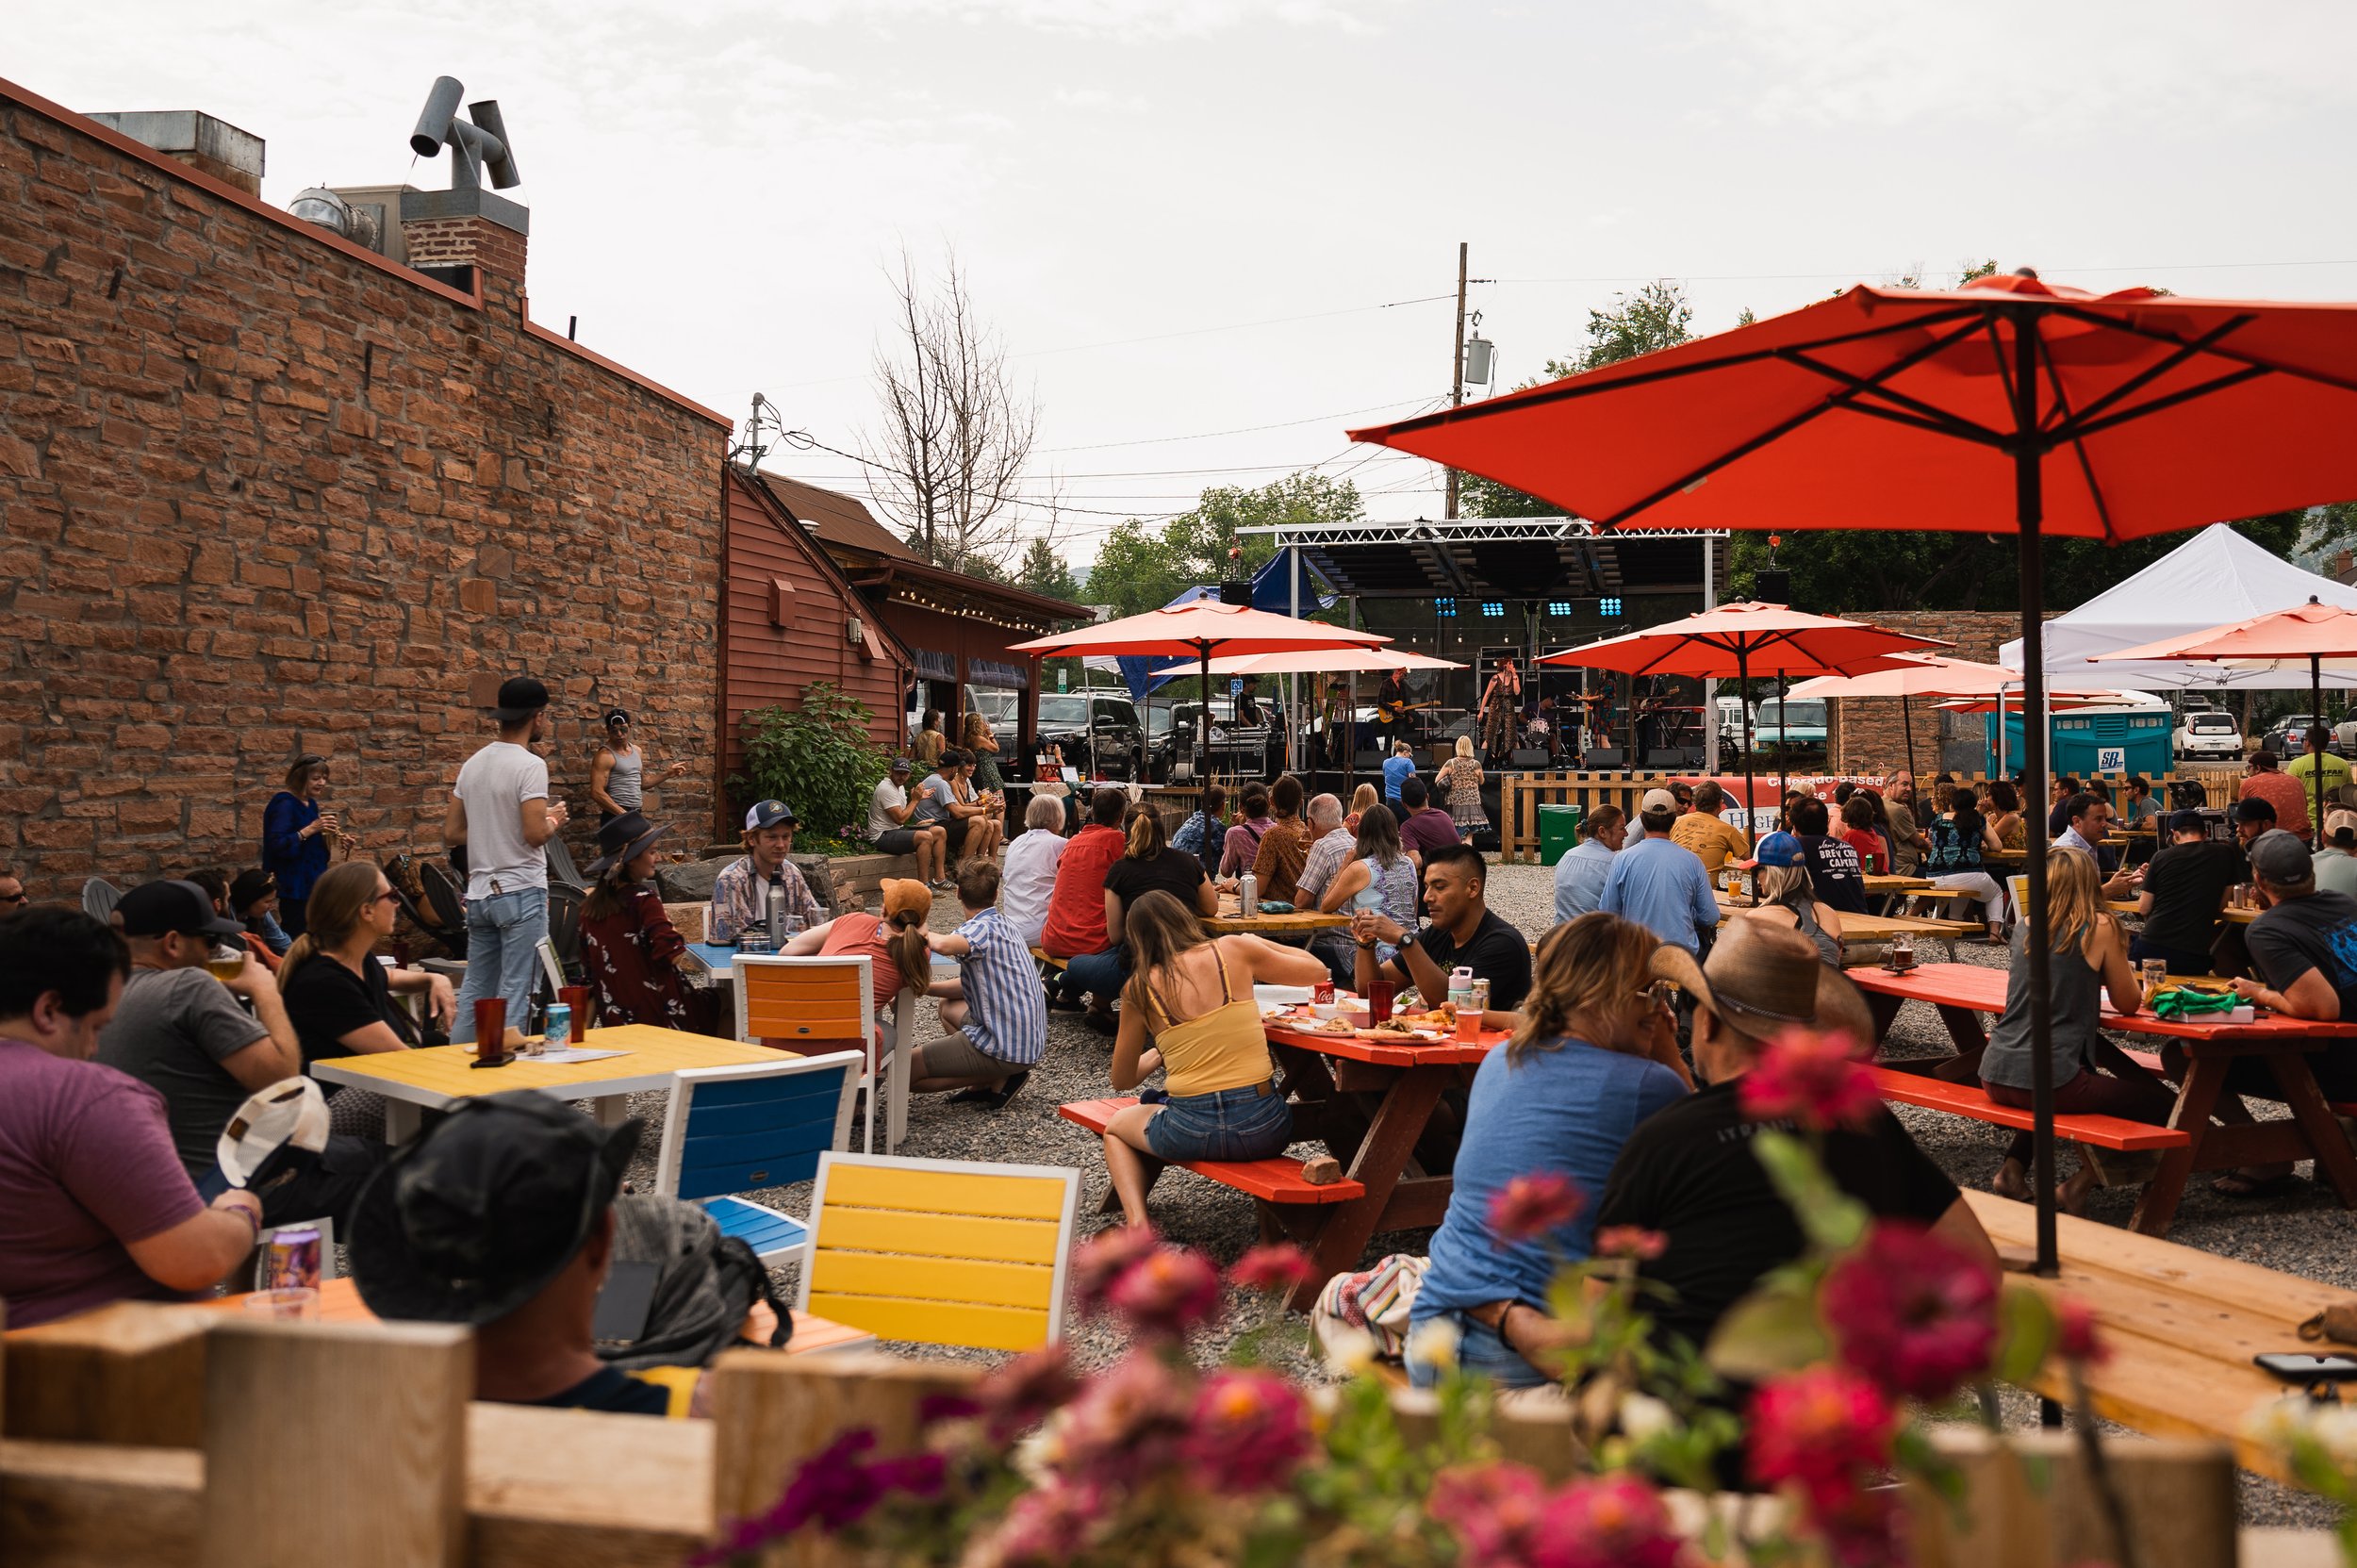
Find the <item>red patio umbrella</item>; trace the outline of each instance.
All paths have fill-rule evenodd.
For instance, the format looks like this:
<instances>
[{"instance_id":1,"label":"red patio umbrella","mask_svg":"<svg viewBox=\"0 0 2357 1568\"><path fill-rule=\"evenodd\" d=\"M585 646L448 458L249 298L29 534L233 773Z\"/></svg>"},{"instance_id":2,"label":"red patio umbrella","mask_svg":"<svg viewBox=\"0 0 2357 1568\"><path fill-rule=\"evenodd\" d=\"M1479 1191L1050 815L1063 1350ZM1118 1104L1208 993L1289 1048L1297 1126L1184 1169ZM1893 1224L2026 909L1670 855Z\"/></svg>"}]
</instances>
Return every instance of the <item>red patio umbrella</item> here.
<instances>
[{"instance_id":1,"label":"red patio umbrella","mask_svg":"<svg viewBox=\"0 0 2357 1568\"><path fill-rule=\"evenodd\" d=\"M1607 669L1633 675L1667 674L1716 679L1735 677L1740 692L1755 661L1776 673L1849 674L1886 668L1905 651L1950 646L1934 639L1887 630L1867 623L1806 614L1780 604L1747 602L1721 605L1688 618L1541 657L1537 663ZM1746 702L1743 753L1747 833L1755 828L1750 713ZM1779 702L1780 795L1784 770L1783 707Z\"/></svg>"},{"instance_id":2,"label":"red patio umbrella","mask_svg":"<svg viewBox=\"0 0 2357 1568\"><path fill-rule=\"evenodd\" d=\"M1225 655L1384 645L1392 639L1383 635L1256 610L1246 605L1199 599L1012 645L1008 651L1045 654L1118 654L1197 660L1202 671L1204 698L1199 716L1199 755L1209 759L1211 659Z\"/></svg>"},{"instance_id":3,"label":"red patio umbrella","mask_svg":"<svg viewBox=\"0 0 2357 1568\"><path fill-rule=\"evenodd\" d=\"M2305 605L2091 658L2091 663L2135 658L2211 661L2239 668L2270 668L2305 662L2312 677L2312 719L2322 722L2321 675L2324 663L2357 661L2357 609L2324 605L2313 595ZM2323 770L2319 766L2313 774L2316 843L2321 844L2324 812Z\"/></svg>"},{"instance_id":4,"label":"red patio umbrella","mask_svg":"<svg viewBox=\"0 0 2357 1568\"><path fill-rule=\"evenodd\" d=\"M1610 528L2018 530L2027 711L2042 711L2040 537L2044 533L2118 540L2357 496L2357 305L2191 300L2139 288L2099 296L2048 285L2028 274L1978 279L1952 292L1862 287L1784 315L1536 388L1353 435L1487 476ZM2044 840L2032 835L2029 940L2040 1272L2055 1273ZM2048 736L2035 724L2025 732L2027 770L2043 777Z\"/></svg>"}]
</instances>

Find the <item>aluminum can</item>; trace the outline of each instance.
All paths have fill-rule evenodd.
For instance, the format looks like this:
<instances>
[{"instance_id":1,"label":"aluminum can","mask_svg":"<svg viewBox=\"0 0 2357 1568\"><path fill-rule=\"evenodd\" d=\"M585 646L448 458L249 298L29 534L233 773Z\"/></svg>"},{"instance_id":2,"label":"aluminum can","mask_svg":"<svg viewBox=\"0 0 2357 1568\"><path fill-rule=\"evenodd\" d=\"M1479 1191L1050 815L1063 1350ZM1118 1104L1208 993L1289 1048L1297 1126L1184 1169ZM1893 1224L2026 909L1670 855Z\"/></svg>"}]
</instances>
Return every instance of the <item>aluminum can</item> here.
<instances>
[{"instance_id":1,"label":"aluminum can","mask_svg":"<svg viewBox=\"0 0 2357 1568\"><path fill-rule=\"evenodd\" d=\"M560 1001L549 1005L545 1014L542 1045L543 1050L566 1048L570 1044L572 1011L569 1004Z\"/></svg>"},{"instance_id":2,"label":"aluminum can","mask_svg":"<svg viewBox=\"0 0 2357 1568\"><path fill-rule=\"evenodd\" d=\"M317 1289L321 1281L322 1240L317 1228L290 1228L277 1230L267 1242L261 1264L260 1289L267 1291L287 1288Z\"/></svg>"}]
</instances>

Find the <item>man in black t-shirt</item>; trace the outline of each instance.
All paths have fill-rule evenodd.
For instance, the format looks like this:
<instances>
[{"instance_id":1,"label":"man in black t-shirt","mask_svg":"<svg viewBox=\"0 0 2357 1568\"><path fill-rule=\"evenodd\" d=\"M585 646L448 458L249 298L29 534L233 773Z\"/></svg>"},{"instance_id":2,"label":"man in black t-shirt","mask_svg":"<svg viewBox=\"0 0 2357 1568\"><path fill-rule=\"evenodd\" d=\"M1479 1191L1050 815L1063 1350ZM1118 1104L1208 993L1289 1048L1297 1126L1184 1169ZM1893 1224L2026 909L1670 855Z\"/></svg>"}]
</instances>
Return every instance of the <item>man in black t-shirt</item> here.
<instances>
[{"instance_id":1,"label":"man in black t-shirt","mask_svg":"<svg viewBox=\"0 0 2357 1568\"><path fill-rule=\"evenodd\" d=\"M1844 840L1828 834L1829 814L1823 801L1804 795L1789 808L1793 833L1803 845L1817 900L1843 913L1866 915L1867 906L1862 867L1855 849Z\"/></svg>"},{"instance_id":2,"label":"man in black t-shirt","mask_svg":"<svg viewBox=\"0 0 2357 1568\"><path fill-rule=\"evenodd\" d=\"M2228 889L2246 878L2243 851L2233 843L2208 841L2206 820L2199 810L2176 812L2168 820L2169 840L2148 864L2136 902L2144 929L2130 941L2131 960L2161 959L2172 974L2205 975L2212 971L2210 949Z\"/></svg>"},{"instance_id":3,"label":"man in black t-shirt","mask_svg":"<svg viewBox=\"0 0 2357 1568\"><path fill-rule=\"evenodd\" d=\"M1447 999L1449 972L1459 966L1470 967L1475 978L1489 980L1491 990L1485 1023L1490 1028L1510 1027L1512 1020L1496 1016L1519 1010L1531 985L1530 946L1519 931L1485 907L1486 862L1478 850L1464 843L1428 850L1425 857L1423 883L1428 925L1411 933L1380 912L1362 912L1353 917L1352 933L1358 944L1356 988L1365 995L1377 976L1376 943L1393 944L1399 952L1382 970L1396 985L1413 984L1430 1007Z\"/></svg>"},{"instance_id":4,"label":"man in black t-shirt","mask_svg":"<svg viewBox=\"0 0 2357 1568\"><path fill-rule=\"evenodd\" d=\"M1767 1040L1796 1018L1869 1042L1875 1036L1866 1004L1847 978L1819 962L1815 947L1796 931L1754 921L1731 921L1704 966L1681 949L1665 948L1655 955L1655 972L1674 981L1694 999L1693 1056L1706 1088L1639 1123L1614 1164L1598 1211L1598 1226L1635 1226L1662 1233L1668 1243L1658 1258L1640 1263L1640 1276L1669 1288L1674 1298L1650 1307L1656 1333L1679 1335L1701 1349L1720 1319L1772 1269L1801 1258L1807 1245L1798 1221L1752 1151L1751 1137L1765 1125L1745 1118L1739 1100L1739 1080L1759 1060ZM1835 1183L1878 1216L1925 1226L1998 1271L1996 1250L1953 1182L1924 1154L1887 1108L1876 1107L1862 1129L1831 1131L1822 1138L1822 1161Z\"/></svg>"},{"instance_id":5,"label":"man in black t-shirt","mask_svg":"<svg viewBox=\"0 0 2357 1568\"><path fill-rule=\"evenodd\" d=\"M2244 935L2260 978L2233 981L2237 994L2266 1009L2295 1017L2324 1021L2357 1020L2357 899L2316 888L2311 850L2294 834L2279 830L2261 835L2250 848L2250 870L2264 908ZM2329 1101L2357 1099L2357 1041L2334 1040L2304 1057ZM2280 1099L2281 1092L2264 1058L2238 1058L2228 1077L2229 1091Z\"/></svg>"}]
</instances>

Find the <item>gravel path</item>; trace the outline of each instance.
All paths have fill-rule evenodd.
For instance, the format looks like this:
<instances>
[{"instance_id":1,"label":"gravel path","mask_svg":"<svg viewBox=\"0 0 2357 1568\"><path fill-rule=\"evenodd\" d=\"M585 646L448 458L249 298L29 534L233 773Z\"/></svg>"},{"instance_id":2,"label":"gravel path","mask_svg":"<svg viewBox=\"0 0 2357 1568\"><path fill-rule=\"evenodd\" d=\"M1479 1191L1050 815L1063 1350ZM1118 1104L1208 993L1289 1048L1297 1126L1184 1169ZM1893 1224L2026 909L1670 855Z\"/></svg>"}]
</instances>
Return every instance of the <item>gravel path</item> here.
<instances>
[{"instance_id":1,"label":"gravel path","mask_svg":"<svg viewBox=\"0 0 2357 1568\"><path fill-rule=\"evenodd\" d=\"M1050 1013L1047 1053L1018 1098L997 1114L948 1104L943 1096L913 1100L902 1153L917 1157L1072 1166L1082 1172L1081 1236L1118 1221L1095 1212L1109 1192L1098 1139L1055 1114L1060 1103L1110 1094L1111 1040L1086 1030L1076 1014ZM2328 1191L2303 1182L2297 1194L2258 1204L2224 1199L2199 1180L2190 1185L2171 1230L2172 1241L2357 1291L2357 1216L2338 1209ZM1227 1264L1257 1238L1250 1199L1181 1172L1165 1178L1154 1190L1155 1223L1166 1237ZM1961 1186L1984 1187L2000 1163L2008 1133L1968 1119L1903 1106L1894 1108L1924 1148ZM1552 924L1552 873L1532 865L1492 867L1489 905L1535 938ZM2311 1495L2244 1476L2245 1523L2328 1528L2334 1510ZM1947 1054L1951 1048L1943 1027L1930 1007L1910 1002L1901 1012L1887 1044L1895 1054ZM1265 1300L1231 1295L1222 1323L1198 1336L1194 1350L1206 1362L1217 1360L1238 1335L1276 1316ZM1096 1321L1074 1320L1067 1331L1083 1365L1107 1364L1123 1349L1121 1335ZM1425 1251L1430 1231L1413 1230L1374 1236L1360 1266L1393 1251ZM2096 1189L2089 1217L2123 1226L2134 1204L2133 1191ZM649 1095L633 1105L651 1125L634 1180L648 1185L664 1099ZM803 1184L750 1195L795 1213L806 1213L810 1188ZM1968 941L1955 948L1957 961L2003 967L2003 949ZM2003 1403L2010 1425L2036 1425L2036 1400L2008 1393ZM1288 1345L1279 1359L1302 1376L1319 1373L1302 1351ZM937 1032L935 1006L919 1004L917 1038ZM936 905L933 926L947 931L958 923L953 902ZM914 1355L963 1354L934 1346L907 1346ZM1291 1341L1306 1341L1305 1320L1295 1315ZM779 1276L790 1296L796 1271L788 1266Z\"/></svg>"}]
</instances>

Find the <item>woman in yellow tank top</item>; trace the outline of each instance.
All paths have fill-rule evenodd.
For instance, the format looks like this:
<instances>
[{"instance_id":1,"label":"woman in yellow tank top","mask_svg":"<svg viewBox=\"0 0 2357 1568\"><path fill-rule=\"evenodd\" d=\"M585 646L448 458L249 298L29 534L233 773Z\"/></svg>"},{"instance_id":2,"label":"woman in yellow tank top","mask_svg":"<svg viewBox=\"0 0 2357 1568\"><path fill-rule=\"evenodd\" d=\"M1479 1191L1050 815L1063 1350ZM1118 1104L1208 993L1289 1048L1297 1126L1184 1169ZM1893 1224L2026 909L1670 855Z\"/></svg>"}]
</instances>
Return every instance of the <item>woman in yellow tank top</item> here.
<instances>
[{"instance_id":1,"label":"woman in yellow tank top","mask_svg":"<svg viewBox=\"0 0 2357 1568\"><path fill-rule=\"evenodd\" d=\"M1252 988L1256 982L1310 986L1329 977L1324 962L1308 952L1247 935L1208 937L1197 916L1166 891L1151 890L1135 899L1125 914L1133 971L1124 989L1111 1079L1118 1093L1136 1087L1159 1068L1165 1073L1167 1099L1126 1108L1111 1118L1103 1137L1110 1179L1130 1226L1148 1226L1145 1154L1162 1162L1259 1160L1280 1154L1292 1138L1291 1111L1272 1081L1272 1062Z\"/></svg>"}]
</instances>

